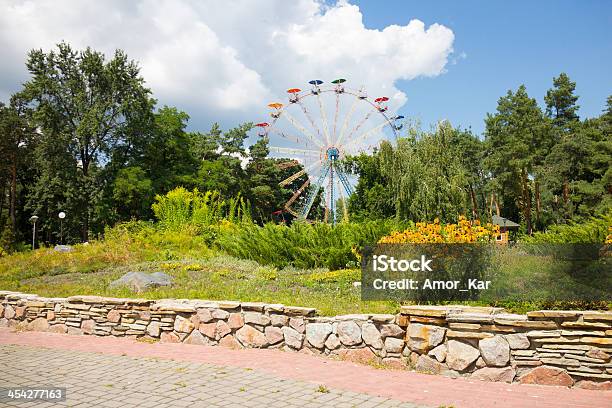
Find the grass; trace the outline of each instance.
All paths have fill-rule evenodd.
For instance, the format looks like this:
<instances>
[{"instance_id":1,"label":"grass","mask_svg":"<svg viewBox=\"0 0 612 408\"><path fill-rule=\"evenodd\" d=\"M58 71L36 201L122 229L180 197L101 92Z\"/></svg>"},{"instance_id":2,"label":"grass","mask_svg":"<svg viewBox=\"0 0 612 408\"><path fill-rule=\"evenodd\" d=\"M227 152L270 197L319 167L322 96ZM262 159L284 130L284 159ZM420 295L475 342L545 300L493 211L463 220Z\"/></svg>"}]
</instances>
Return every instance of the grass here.
<instances>
[{"instance_id":1,"label":"grass","mask_svg":"<svg viewBox=\"0 0 612 408\"><path fill-rule=\"evenodd\" d=\"M317 308L321 315L333 315L357 313L397 313L401 304L396 301L362 301L360 288L352 285L360 279L360 270L349 264L339 269L315 268L278 265L273 262L240 259L229 255L220 249L211 249L204 238L188 228L178 231L161 230L151 223L134 222L124 224L107 231L104 240L94 241L87 245L76 245L71 253L60 253L47 248L0 257L0 289L33 293L50 297L64 297L74 295L96 295L117 297L182 298L221 300L256 301ZM557 274L550 260L513 253L509 250L500 252L501 272L513 279L505 281L507 292L513 291L523 295L521 299L499 302L494 300L464 303L475 305L490 305L504 307L510 312L523 313L530 310L558 308L572 309L609 308L610 304L547 302L546 298L556 286L570 292L576 288L566 274ZM153 289L141 294L135 294L124 288L109 289L109 283L130 271L156 272L161 271L173 276L174 286ZM346 245L350 256L350 244L375 233L369 231L357 238L349 227L337 231L337 239ZM602 288L610 287L610 277L603 276L596 280ZM286 234L297 234L298 229L309 230L306 226L296 226L294 231ZM303 242L317 253L314 243ZM271 245L273 234L264 241ZM255 246L249 245L250 251L255 251ZM325 232L312 229L319 235ZM243 254L249 259L254 254Z\"/></svg>"},{"instance_id":2,"label":"grass","mask_svg":"<svg viewBox=\"0 0 612 408\"><path fill-rule=\"evenodd\" d=\"M373 313L396 313L400 305L393 302L361 302L359 288L353 287L353 282L360 279L360 270L353 269L330 271L326 269L300 269L289 267L278 269L272 266L262 266L254 261L238 259L209 249L191 236L143 236L130 234L85 245L77 245L71 253L59 253L47 248L29 252L17 253L0 259L0 288L52 297L65 297L78 294L118 297L144 297L152 299L171 298L186 298L216 300L256 301L317 308L321 315L332 315L364 312ZM137 295L124 288L109 288L109 283L130 271L154 272L162 271L173 277L174 286L152 289Z\"/></svg>"}]
</instances>

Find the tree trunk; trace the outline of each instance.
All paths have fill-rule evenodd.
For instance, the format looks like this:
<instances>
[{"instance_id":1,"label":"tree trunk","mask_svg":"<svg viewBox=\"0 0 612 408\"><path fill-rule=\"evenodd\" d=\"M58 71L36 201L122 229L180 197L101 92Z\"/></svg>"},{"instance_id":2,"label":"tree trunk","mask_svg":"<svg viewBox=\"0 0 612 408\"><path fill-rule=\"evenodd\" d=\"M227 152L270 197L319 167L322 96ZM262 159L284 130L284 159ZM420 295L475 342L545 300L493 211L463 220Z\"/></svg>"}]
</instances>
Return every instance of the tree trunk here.
<instances>
[{"instance_id":1,"label":"tree trunk","mask_svg":"<svg viewBox=\"0 0 612 408\"><path fill-rule=\"evenodd\" d=\"M536 224L538 228L540 228L541 222L541 203L540 188L539 183L536 179L535 182L535 191L536 211Z\"/></svg>"},{"instance_id":2,"label":"tree trunk","mask_svg":"<svg viewBox=\"0 0 612 408\"><path fill-rule=\"evenodd\" d=\"M478 215L478 211L476 197L474 190L471 184L469 185L470 189L470 193L472 204L472 215L473 219L476 219Z\"/></svg>"},{"instance_id":3,"label":"tree trunk","mask_svg":"<svg viewBox=\"0 0 612 408\"><path fill-rule=\"evenodd\" d=\"M564 176L562 190L562 194L564 209L565 214L564 215L567 220L570 217L569 198L569 184L568 180L566 176Z\"/></svg>"},{"instance_id":4,"label":"tree trunk","mask_svg":"<svg viewBox=\"0 0 612 408\"><path fill-rule=\"evenodd\" d=\"M527 173L525 169L523 169L522 172L523 197L524 214L526 223L527 234L532 235L531 210L531 193L529 189Z\"/></svg>"},{"instance_id":5,"label":"tree trunk","mask_svg":"<svg viewBox=\"0 0 612 408\"><path fill-rule=\"evenodd\" d=\"M15 236L16 230L16 195L17 173L17 166L15 152L12 155L12 160L10 188L9 214L10 220L11 218L13 236Z\"/></svg>"}]
</instances>

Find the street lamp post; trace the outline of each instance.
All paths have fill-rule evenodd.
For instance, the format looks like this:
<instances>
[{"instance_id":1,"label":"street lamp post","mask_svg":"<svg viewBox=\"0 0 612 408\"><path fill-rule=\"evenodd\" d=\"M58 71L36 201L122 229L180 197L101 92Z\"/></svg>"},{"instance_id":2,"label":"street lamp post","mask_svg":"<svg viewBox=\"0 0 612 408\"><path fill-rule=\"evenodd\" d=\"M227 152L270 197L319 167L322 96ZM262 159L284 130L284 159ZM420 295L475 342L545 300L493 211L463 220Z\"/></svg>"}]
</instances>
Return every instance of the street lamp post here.
<instances>
[{"instance_id":1,"label":"street lamp post","mask_svg":"<svg viewBox=\"0 0 612 408\"><path fill-rule=\"evenodd\" d=\"M35 216L30 217L29 221L32 222L33 226L32 241L32 248L34 251L35 247L36 228L36 223L39 217L34 215Z\"/></svg>"},{"instance_id":2,"label":"street lamp post","mask_svg":"<svg viewBox=\"0 0 612 408\"><path fill-rule=\"evenodd\" d=\"M62 211L62 212L59 213L58 216L60 220L60 244L64 245L63 244L63 220L66 216L66 213Z\"/></svg>"}]
</instances>

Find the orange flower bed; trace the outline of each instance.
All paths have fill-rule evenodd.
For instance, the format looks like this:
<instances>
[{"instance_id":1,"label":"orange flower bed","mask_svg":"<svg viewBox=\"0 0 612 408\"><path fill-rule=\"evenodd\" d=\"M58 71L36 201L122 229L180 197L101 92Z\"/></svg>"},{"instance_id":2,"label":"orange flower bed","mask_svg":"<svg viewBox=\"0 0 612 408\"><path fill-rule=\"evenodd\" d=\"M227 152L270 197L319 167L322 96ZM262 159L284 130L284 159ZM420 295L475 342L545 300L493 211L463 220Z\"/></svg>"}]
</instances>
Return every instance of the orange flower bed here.
<instances>
[{"instance_id":1,"label":"orange flower bed","mask_svg":"<svg viewBox=\"0 0 612 408\"><path fill-rule=\"evenodd\" d=\"M467 220L465 216L460 216L457 224L441 224L437 218L431 223L417 222L414 227L401 231L394 232L381 238L378 243L463 243L486 242L494 240L500 233L499 226L488 223L482 226L478 220L474 221Z\"/></svg>"}]
</instances>

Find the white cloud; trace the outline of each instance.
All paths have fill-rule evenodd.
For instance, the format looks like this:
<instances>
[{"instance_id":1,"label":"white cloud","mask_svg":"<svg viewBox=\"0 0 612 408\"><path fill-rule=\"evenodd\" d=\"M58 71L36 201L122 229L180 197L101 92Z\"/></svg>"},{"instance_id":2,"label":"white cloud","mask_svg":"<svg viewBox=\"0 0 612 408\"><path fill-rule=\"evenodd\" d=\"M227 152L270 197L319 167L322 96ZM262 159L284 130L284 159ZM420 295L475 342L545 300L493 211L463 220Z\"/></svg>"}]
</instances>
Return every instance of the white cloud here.
<instances>
[{"instance_id":1,"label":"white cloud","mask_svg":"<svg viewBox=\"0 0 612 408\"><path fill-rule=\"evenodd\" d=\"M390 107L393 111L405 103L408 97L395 86L396 81L412 79L419 76L434 76L443 73L452 50L454 35L450 29L435 23L427 27L419 20L406 20L406 25L390 25L381 30L369 29L364 26L360 9L343 1L331 6L312 0L234 1L230 2L153 0L125 1L64 0L30 1L0 0L0 98L5 99L28 77L24 64L27 51L33 48L49 49L62 39L80 48L89 45L108 54L119 47L141 63L143 76L161 104L175 105L189 113L195 127L206 129L212 121L219 121L226 126L260 119L267 111L266 102L286 99L285 89L295 86L303 88L312 77L327 80L344 76L354 88L364 85L370 95L386 95L390 97Z\"/></svg>"}]
</instances>

